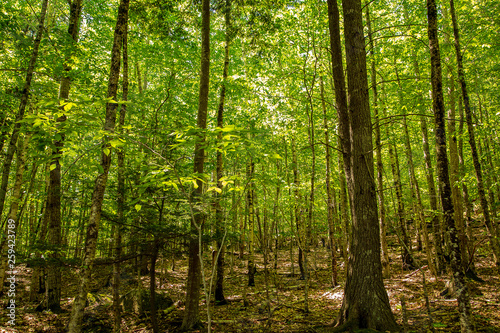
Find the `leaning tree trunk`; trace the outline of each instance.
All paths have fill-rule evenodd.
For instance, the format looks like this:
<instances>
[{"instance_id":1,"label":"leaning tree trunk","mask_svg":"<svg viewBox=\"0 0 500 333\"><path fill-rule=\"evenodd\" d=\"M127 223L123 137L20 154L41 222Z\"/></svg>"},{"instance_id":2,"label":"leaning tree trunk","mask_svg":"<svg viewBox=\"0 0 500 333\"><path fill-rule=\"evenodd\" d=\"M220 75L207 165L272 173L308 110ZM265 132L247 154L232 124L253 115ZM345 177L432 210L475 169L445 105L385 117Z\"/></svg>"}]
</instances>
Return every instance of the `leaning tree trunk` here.
<instances>
[{"instance_id":1,"label":"leaning tree trunk","mask_svg":"<svg viewBox=\"0 0 500 333\"><path fill-rule=\"evenodd\" d=\"M347 105L347 97L343 64L343 60L340 33L340 17L337 2L333 0L328 0L328 12L330 40L332 73L335 93L335 100L339 123L339 128L338 130L340 151L339 156L339 167L343 167L344 175L339 174L340 190L341 217L343 224L344 233L343 252L344 260L347 261L347 246L351 236L348 218L348 213L347 184L351 183L350 160L351 144L350 140L349 119L349 113Z\"/></svg>"},{"instance_id":2,"label":"leaning tree trunk","mask_svg":"<svg viewBox=\"0 0 500 333\"><path fill-rule=\"evenodd\" d=\"M21 98L18 113L17 113L6 154L4 158L2 173L2 178L0 186L0 216L2 215L7 191L8 182L12 160L16 150L18 138L25 112L28 102L31 85L36 62L37 61L38 53L44 29L44 23L46 15L48 3L48 0L43 0L38 27L33 45L33 51L29 62L25 82L21 94Z\"/></svg>"},{"instance_id":3,"label":"leaning tree trunk","mask_svg":"<svg viewBox=\"0 0 500 333\"><path fill-rule=\"evenodd\" d=\"M8 221L15 221L12 229L12 224L8 223L5 224L5 235L6 237L0 248L1 259L0 266L0 295L3 294L3 288L6 278L9 265L9 245L12 244L10 238L6 235L15 235L18 233L20 221L18 219L18 213L20 205L22 193L23 174L24 174L26 159L26 151L28 146L29 136L26 136L23 140L19 140L17 151L17 162L14 185L13 188L10 209L8 217ZM14 244L16 240L14 237ZM20 241L19 237L16 238Z\"/></svg>"},{"instance_id":4,"label":"leaning tree trunk","mask_svg":"<svg viewBox=\"0 0 500 333\"><path fill-rule=\"evenodd\" d=\"M227 303L224 294L224 247L223 243L224 231L224 216L220 201L223 188L222 182L223 172L223 167L222 144L217 152L216 161L217 187L219 190L217 194L215 218L216 218L216 230L217 252L216 273L215 296L216 303L220 305ZM225 7L225 46L224 53L223 82L221 87L219 104L217 116L217 127L221 129L224 127L223 120L224 106L226 94L226 88L229 64L229 57L230 37L231 23L230 19L231 15L231 0L226 0ZM222 142L222 131L218 133L217 141Z\"/></svg>"},{"instance_id":5,"label":"leaning tree trunk","mask_svg":"<svg viewBox=\"0 0 500 333\"><path fill-rule=\"evenodd\" d=\"M465 75L463 65L462 54L460 44L460 38L458 25L454 5L454 1L450 0L450 11L452 19L455 42L455 47L458 71L458 77L461 87L462 95L466 117L467 126L469 135L469 142L471 150L476 177L480 202L483 213L483 219L487 228L489 240L493 251L494 260L497 267L500 269L500 239L494 224L491 220L490 213L484 187L482 169L477 149L473 123L472 118L472 112L471 108L465 80Z\"/></svg>"},{"instance_id":6,"label":"leaning tree trunk","mask_svg":"<svg viewBox=\"0 0 500 333\"><path fill-rule=\"evenodd\" d=\"M372 329L382 331L396 331L398 328L391 310L388 296L383 283L381 258L380 253L380 232L379 228L375 182L373 177L374 173L374 167L372 137L372 127L369 103L365 47L363 35L362 9L360 0L342 0L343 6L347 72L349 96L349 112L351 116L349 124L352 150L350 151L351 181L349 185L352 206L353 220L352 236L344 297L339 317L339 324L362 329Z\"/></svg>"},{"instance_id":7,"label":"leaning tree trunk","mask_svg":"<svg viewBox=\"0 0 500 333\"><path fill-rule=\"evenodd\" d=\"M93 268L93 263L96 252L101 213L105 190L108 178L108 174L111 164L111 146L108 141L109 141L114 130L115 126L118 103L109 101L106 105L106 114L104 126L104 131L109 134L104 138L102 145L101 160L101 172L96 178L93 191L90 213L84 250L84 254L82 266L80 272L80 284L78 290L78 294L75 298L72 309L68 329L68 333L79 333L81 330L83 315ZM107 96L111 100L116 101L119 76L120 72L120 62L123 39L128 21L128 16L129 0L121 0L119 5L116 25L114 33L114 38L111 56L111 62Z\"/></svg>"},{"instance_id":8,"label":"leaning tree trunk","mask_svg":"<svg viewBox=\"0 0 500 333\"><path fill-rule=\"evenodd\" d=\"M435 0L427 0L428 29L428 33L431 63L432 94L435 126L436 152L437 168L443 217L446 227L447 238L450 243L450 263L452 274L452 281L457 297L459 308L461 326L462 332L472 332L471 325L470 303L469 302L468 289L465 280L465 276L461 262L461 250L454 219L454 209L451 194L451 186L449 177L446 138L442 82L441 65L437 32L437 10Z\"/></svg>"},{"instance_id":9,"label":"leaning tree trunk","mask_svg":"<svg viewBox=\"0 0 500 333\"><path fill-rule=\"evenodd\" d=\"M190 229L189 248L188 274L186 286L186 302L183 320L180 330L190 330L200 324L199 311L199 300L201 277L200 247L202 228L204 217L203 212L197 208L195 208L194 216L192 216ZM206 129L207 121L208 99L210 76L210 0L202 0L202 18L201 37L202 39L200 73L200 78L199 99L197 121L197 127L202 131ZM205 148L204 150L205 140L204 135L200 133L195 147L194 160L194 174L202 175L204 171ZM203 182L198 178L193 201L194 207L200 203L203 192Z\"/></svg>"}]
</instances>

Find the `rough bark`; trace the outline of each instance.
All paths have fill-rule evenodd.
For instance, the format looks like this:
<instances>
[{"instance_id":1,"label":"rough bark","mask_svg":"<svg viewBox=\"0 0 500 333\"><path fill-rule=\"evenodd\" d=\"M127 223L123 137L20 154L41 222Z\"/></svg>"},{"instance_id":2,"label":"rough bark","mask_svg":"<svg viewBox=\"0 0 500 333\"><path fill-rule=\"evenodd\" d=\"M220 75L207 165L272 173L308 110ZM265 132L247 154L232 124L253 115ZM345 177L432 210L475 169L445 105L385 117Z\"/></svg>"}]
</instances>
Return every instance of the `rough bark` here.
<instances>
[{"instance_id":1,"label":"rough bark","mask_svg":"<svg viewBox=\"0 0 500 333\"><path fill-rule=\"evenodd\" d=\"M392 314L387 293L384 287L380 254L380 236L375 183L374 178L374 167L372 137L372 127L369 103L365 47L363 35L362 9L360 0L343 0L343 6L349 100L348 100L350 119L349 125L352 148L350 153L351 181L349 185L352 205L352 236L347 271L347 276L344 297L339 317L338 324L351 323L354 328L371 329L382 331L398 331L399 329Z\"/></svg>"},{"instance_id":2,"label":"rough bark","mask_svg":"<svg viewBox=\"0 0 500 333\"><path fill-rule=\"evenodd\" d=\"M186 288L186 302L183 320L180 330L190 330L200 324L199 311L199 300L201 276L200 249L202 226L204 219L204 213L197 208L195 209L195 213L191 220L189 246L188 274ZM210 78L210 0L203 0L202 4L201 51L200 78L199 99L197 121L197 127L202 131L206 129L207 123L208 98ZM194 173L200 176L204 173L204 165L205 153L204 144L205 138L201 133L195 146L194 159ZM195 208L201 201L201 197L203 192L203 182L198 178L193 200Z\"/></svg>"},{"instance_id":3,"label":"rough bark","mask_svg":"<svg viewBox=\"0 0 500 333\"><path fill-rule=\"evenodd\" d=\"M111 165L111 147L108 141L110 136L106 136L102 145L101 160L100 164L102 169L95 181L91 203L90 213L84 250L84 254L82 266L80 270L80 284L78 289L78 293L73 303L68 330L69 333L79 333L81 329L85 305L96 251L102 206L108 177L108 173ZM120 72L120 61L123 38L128 22L128 16L129 0L121 0L119 5L117 19L114 34L114 38L111 55L111 62L108 86L107 97L116 102L119 76ZM106 105L106 114L104 126L104 131L110 134L114 133L118 103L109 101Z\"/></svg>"},{"instance_id":4,"label":"rough bark","mask_svg":"<svg viewBox=\"0 0 500 333\"><path fill-rule=\"evenodd\" d=\"M465 282L465 276L461 262L461 256L460 245L454 219L454 209L451 194L451 186L449 176L449 172L447 152L442 81L441 65L437 32L437 10L435 0L427 0L428 33L431 63L431 71L432 93L435 127L436 149L437 168L443 217L446 228L446 234L450 247L450 266L452 274L452 281L457 298L459 307L460 319L462 332L471 332L470 310L470 306L467 286Z\"/></svg>"}]
</instances>

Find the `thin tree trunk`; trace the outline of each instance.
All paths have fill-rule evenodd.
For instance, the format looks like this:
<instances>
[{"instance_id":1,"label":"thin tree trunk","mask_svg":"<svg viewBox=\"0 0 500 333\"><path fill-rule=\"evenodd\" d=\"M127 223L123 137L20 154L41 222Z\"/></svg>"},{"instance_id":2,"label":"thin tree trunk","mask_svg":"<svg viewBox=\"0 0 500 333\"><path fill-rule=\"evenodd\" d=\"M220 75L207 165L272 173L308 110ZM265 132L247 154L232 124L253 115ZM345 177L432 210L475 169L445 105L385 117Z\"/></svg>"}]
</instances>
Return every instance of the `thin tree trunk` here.
<instances>
[{"instance_id":1,"label":"thin tree trunk","mask_svg":"<svg viewBox=\"0 0 500 333\"><path fill-rule=\"evenodd\" d=\"M491 248L492 246L493 257L497 268L500 269L500 238L495 226L490 217L490 213L484 187L483 180L482 168L477 149L473 123L472 118L472 114L465 78L460 41L459 30L454 5L454 1L450 0L450 11L452 19L455 42L455 47L458 71L458 77L461 87L469 137L469 142L471 150L476 177L480 202L483 213L483 219L486 226Z\"/></svg>"},{"instance_id":2,"label":"thin tree trunk","mask_svg":"<svg viewBox=\"0 0 500 333\"><path fill-rule=\"evenodd\" d=\"M7 223L5 225L5 240L2 244L0 251L1 256L0 271L0 295L3 294L3 287L5 282L9 264L8 265L9 260L8 253L10 241L8 241L7 235L17 235L19 228L21 222L18 215L22 192L23 177L26 161L26 152L29 140L29 136L20 139L18 144L16 170L14 184L12 191L12 195L10 209L8 216L8 221L13 220L14 222L14 228L11 228L13 224Z\"/></svg>"},{"instance_id":3,"label":"thin tree trunk","mask_svg":"<svg viewBox=\"0 0 500 333\"><path fill-rule=\"evenodd\" d=\"M217 151L216 162L217 186L219 190L217 194L216 209L216 233L217 249L218 253L217 258L215 296L216 303L220 305L226 304L227 302L224 296L224 249L223 240L225 227L224 226L224 216L220 202L223 188L222 179L224 170L223 165L222 146L218 146L220 150ZM224 106L226 94L226 83L228 75L229 63L230 32L231 28L231 0L226 0L225 7L225 44L224 53L223 82L221 87L219 104L217 116L217 127L222 129L224 125L223 120ZM222 142L222 132L218 132L217 141Z\"/></svg>"},{"instance_id":4,"label":"thin tree trunk","mask_svg":"<svg viewBox=\"0 0 500 333\"><path fill-rule=\"evenodd\" d=\"M50 220L49 220L48 243L55 249L51 255L52 263L49 267L47 281L47 308L54 312L61 311L60 301L61 293L61 266L58 261L60 256L59 249L62 244L61 229L61 166L60 161L65 138L65 133L64 126L67 116L65 113L56 119L56 124L57 132L52 153L52 158L50 170L50 184L47 198ZM82 0L73 0L70 6L70 17L68 27L68 34L71 38L73 43L77 42L79 30L79 22L82 4ZM66 75L60 81L58 100L67 102L69 97L71 81L70 76ZM64 113L71 108L71 104L64 104L59 108ZM67 74L72 68L65 63L64 69ZM69 54L65 61L68 62L71 56Z\"/></svg>"},{"instance_id":5,"label":"thin tree trunk","mask_svg":"<svg viewBox=\"0 0 500 333\"><path fill-rule=\"evenodd\" d=\"M387 229L386 224L386 217L383 181L383 171L381 136L381 128L378 103L378 91L376 81L376 67L374 56L375 45L373 40L370 16L369 6L366 6L366 19L368 31L370 49L371 63L371 83L373 94L373 105L376 124L374 124L375 134L376 155L377 175L377 192L379 215L380 234L381 242L381 259L383 272L383 276L386 278L390 277L390 273L388 247L386 233Z\"/></svg>"},{"instance_id":6,"label":"thin tree trunk","mask_svg":"<svg viewBox=\"0 0 500 333\"><path fill-rule=\"evenodd\" d=\"M435 127L437 162L437 167L443 216L447 228L446 232L450 245L450 261L453 285L456 293L459 307L460 319L462 332L472 332L471 325L471 319L469 297L463 269L461 262L461 255L460 244L455 226L454 215L454 209L451 194L451 186L449 177L444 112L444 106L442 86L441 61L440 62L439 44L437 34L437 10L435 0L427 0L428 30L429 44L431 60L431 70L432 92Z\"/></svg>"},{"instance_id":7,"label":"thin tree trunk","mask_svg":"<svg viewBox=\"0 0 500 333\"><path fill-rule=\"evenodd\" d=\"M430 206L431 210L431 223L433 231L433 244L436 254L436 259L435 264L437 273L439 276L443 272L445 267L442 232L440 220L439 216L437 212L438 206L437 194L434 181L434 172L432 164L429 145L427 121L425 116L421 116L420 121L421 127L423 148L425 164L425 168L428 188Z\"/></svg>"},{"instance_id":8,"label":"thin tree trunk","mask_svg":"<svg viewBox=\"0 0 500 333\"><path fill-rule=\"evenodd\" d=\"M119 333L121 330L121 304L119 291L121 282L120 279L121 269L120 258L122 254L122 235L123 225L125 221L125 153L123 146L117 152L117 217L118 223L115 228L115 233L112 235L113 239L113 255L115 259L113 266L113 311L114 315L113 322L113 333ZM128 98L129 82L128 76L129 72L128 51L128 26L126 26L123 38L123 44L122 55L123 61L122 90L122 100L127 102ZM117 132L121 135L123 135L127 105L126 103L123 103L120 108Z\"/></svg>"},{"instance_id":9,"label":"thin tree trunk","mask_svg":"<svg viewBox=\"0 0 500 333\"><path fill-rule=\"evenodd\" d=\"M331 186L331 171L330 160L331 156L330 154L329 137L327 115L324 94L324 86L322 77L320 77L320 89L323 112L323 121L325 134L326 166L326 172L325 176L326 180L327 204L327 216L329 235L331 258L332 280L332 287L337 286L337 270L336 255L335 232L335 221L336 215L334 211L335 209L335 199L334 201L335 194L333 186Z\"/></svg>"},{"instance_id":10,"label":"thin tree trunk","mask_svg":"<svg viewBox=\"0 0 500 333\"><path fill-rule=\"evenodd\" d=\"M96 252L101 213L105 190L108 178L108 174L111 164L111 145L107 142L110 137L106 136L102 145L101 162L101 173L96 177L92 198L87 234L85 244L83 261L80 273L81 278L78 290L78 294L75 298L72 309L68 329L68 333L79 333L81 329L85 305L93 267L93 263ZM128 16L129 0L121 0L119 5L117 19L111 56L111 62L107 96L113 100L117 100L117 92L120 69L120 62L123 39L128 21ZM106 116L104 126L104 131L109 134L113 133L115 126L118 103L108 102L106 105Z\"/></svg>"},{"instance_id":11,"label":"thin tree trunk","mask_svg":"<svg viewBox=\"0 0 500 333\"><path fill-rule=\"evenodd\" d=\"M183 320L180 330L190 330L196 327L200 324L199 311L199 299L201 278L200 247L204 213L197 208L194 215L191 220L189 246L189 261L188 274L186 286L186 302ZM210 0L202 0L202 4L201 51L200 78L199 99L197 121L197 127L201 130L206 129L207 123L208 98L210 78ZM203 134L200 134L195 147L194 160L194 174L202 175L204 171L205 150L204 145L205 139ZM193 202L195 206L201 201L201 197L203 193L203 183L199 178L197 181L197 187L194 192Z\"/></svg>"},{"instance_id":12,"label":"thin tree trunk","mask_svg":"<svg viewBox=\"0 0 500 333\"><path fill-rule=\"evenodd\" d=\"M0 186L0 216L2 215L6 196L9 176L13 158L17 145L17 140L19 136L23 118L28 102L31 85L36 62L37 60L39 49L44 29L44 25L48 4L48 0L43 0L36 34L33 46L33 51L29 62L25 82L21 94L21 98L18 112L16 116L12 132L6 154L3 161L2 178ZM0 280L3 281L1 276Z\"/></svg>"},{"instance_id":13,"label":"thin tree trunk","mask_svg":"<svg viewBox=\"0 0 500 333\"><path fill-rule=\"evenodd\" d=\"M248 224L249 228L248 235L248 250L249 254L248 259L248 286L255 286L255 271L256 271L254 259L255 235L255 211L253 186L254 164L251 160L247 165L247 178L249 183L247 193L248 215Z\"/></svg>"}]
</instances>

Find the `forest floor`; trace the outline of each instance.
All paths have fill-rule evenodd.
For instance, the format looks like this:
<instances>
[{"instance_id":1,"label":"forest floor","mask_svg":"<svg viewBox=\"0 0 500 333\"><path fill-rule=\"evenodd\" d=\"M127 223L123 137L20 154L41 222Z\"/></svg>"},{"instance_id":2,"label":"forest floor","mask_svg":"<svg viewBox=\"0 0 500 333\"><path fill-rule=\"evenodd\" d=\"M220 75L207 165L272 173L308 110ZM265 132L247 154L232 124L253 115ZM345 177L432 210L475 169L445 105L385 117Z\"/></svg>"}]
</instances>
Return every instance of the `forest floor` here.
<instances>
[{"instance_id":1,"label":"forest floor","mask_svg":"<svg viewBox=\"0 0 500 333\"><path fill-rule=\"evenodd\" d=\"M305 281L299 279L297 263L292 277L289 250L279 251L277 271L270 270L266 280L262 254L257 254L257 271L255 287L247 287L247 261L239 259L235 253L226 253L227 266L225 284L225 295L229 304L218 306L210 303L212 331L217 332L327 332L331 330L342 301L344 277L344 264L342 258L338 259L339 286L332 289L328 250L318 246L308 256L311 267L308 302L309 312L305 312L304 293ZM398 323L403 327L406 321L407 332L431 332L429 318L423 291L422 271L425 275L433 327L436 332L460 332L456 299L447 299L439 294L445 288L446 276L435 279L425 265L415 271L402 271L399 256L394 253L391 257L391 278L384 281L388 292L392 309ZM3 296L0 313L0 332L36 333L40 332L55 333L64 332L70 314L72 302L78 286L78 278L74 271L65 270L63 278L62 303L63 311L58 314L47 311L39 312L35 310L37 304L28 302L31 269L19 264L16 304L16 327L6 326L6 300ZM483 247L478 249L476 257L476 271L483 282L469 280L473 318L476 332L500 332L500 282L499 275L489 255L489 250ZM157 292L167 294L175 304L168 309L158 312L159 332L177 332L182 321L187 271L187 255L182 255L175 260L175 270L171 270L172 261L160 259L157 265ZM91 292L85 317L83 333L103 333L112 332L111 288L109 285ZM122 332L146 333L153 331L148 313L141 316L127 311L122 318ZM96 287L111 275L110 266L97 266L95 277ZM202 294L200 312L204 327L196 332L207 332L206 297ZM149 278L145 276L140 278L144 289L149 289ZM270 252L268 268L274 268L274 252ZM204 272L208 282L210 267ZM417 253L417 260L423 259ZM400 302L404 298L405 307Z\"/></svg>"}]
</instances>

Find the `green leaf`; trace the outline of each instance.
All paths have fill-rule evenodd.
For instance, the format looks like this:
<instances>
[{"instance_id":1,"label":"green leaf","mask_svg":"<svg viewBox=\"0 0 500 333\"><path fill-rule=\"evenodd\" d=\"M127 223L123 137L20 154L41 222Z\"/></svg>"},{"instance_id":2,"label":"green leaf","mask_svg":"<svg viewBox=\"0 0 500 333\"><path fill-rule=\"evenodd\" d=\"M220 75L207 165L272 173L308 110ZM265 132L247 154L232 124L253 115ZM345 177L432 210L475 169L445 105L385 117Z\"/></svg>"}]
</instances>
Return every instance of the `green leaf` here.
<instances>
[{"instance_id":1,"label":"green leaf","mask_svg":"<svg viewBox=\"0 0 500 333\"><path fill-rule=\"evenodd\" d=\"M103 152L106 156L109 156L110 152L111 152L109 148L105 148L104 147Z\"/></svg>"},{"instance_id":2,"label":"green leaf","mask_svg":"<svg viewBox=\"0 0 500 333\"><path fill-rule=\"evenodd\" d=\"M142 206L138 204L137 203L134 207L137 212L139 212L141 210Z\"/></svg>"},{"instance_id":3,"label":"green leaf","mask_svg":"<svg viewBox=\"0 0 500 333\"><path fill-rule=\"evenodd\" d=\"M55 169L56 169L56 164L51 164L49 168L50 170L51 171Z\"/></svg>"}]
</instances>

